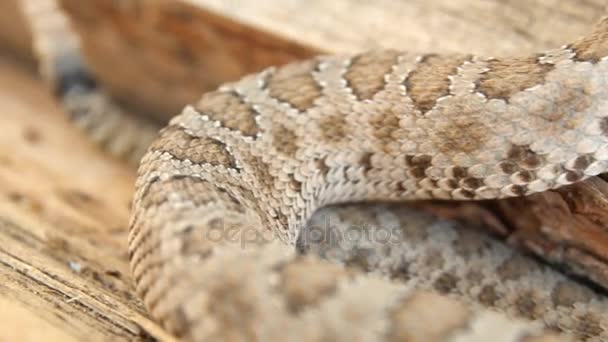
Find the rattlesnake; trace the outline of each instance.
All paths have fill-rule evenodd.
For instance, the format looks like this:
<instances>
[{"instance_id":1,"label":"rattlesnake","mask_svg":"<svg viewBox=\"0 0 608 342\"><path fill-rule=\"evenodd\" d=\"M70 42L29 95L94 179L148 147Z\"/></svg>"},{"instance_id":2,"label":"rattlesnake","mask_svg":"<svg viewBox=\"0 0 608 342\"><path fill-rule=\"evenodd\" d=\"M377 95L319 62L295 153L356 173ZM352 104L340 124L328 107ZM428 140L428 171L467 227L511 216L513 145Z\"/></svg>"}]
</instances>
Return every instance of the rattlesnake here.
<instances>
[{"instance_id":1,"label":"rattlesnake","mask_svg":"<svg viewBox=\"0 0 608 342\"><path fill-rule=\"evenodd\" d=\"M558 49L526 57L484 58L467 55L415 54L393 50L372 51L350 56L325 56L263 71L210 92L170 121L142 158L138 173L129 240L131 265L138 292L153 316L175 335L187 340L488 340L546 341L567 338L540 330L537 324L509 318L479 305L468 306L434 291L423 291L385 275L409 274L418 284L431 283L438 292L459 294L466 300L473 300L590 340L608 340L608 302L594 292L534 265L486 240L469 239L465 233L447 229L419 236L408 228L390 230L397 244L379 248L402 262L392 264L360 256L366 265L389 270L370 275L354 267L347 268L321 259L313 253L297 255L294 247L306 248L306 224L317 209L332 204L350 202L390 202L427 199L474 200L521 196L576 182L608 169L608 88L608 18L600 21L587 37ZM75 42L53 48L69 30L63 21L44 26L39 18L53 14L62 18L53 1L25 0L44 74L57 88L70 114L117 154L138 155L148 143L155 127L145 126L143 138L134 132L143 123L125 117L94 84L79 61ZM378 206L376 219L363 219L384 223L396 221L384 206ZM130 133L116 139L113 128L126 123ZM357 216L357 209L341 208L344 216ZM551 294L536 290L545 284L551 286ZM474 264L478 269L465 269L464 263ZM61 28L48 35L48 26ZM434 251L418 252L418 246Z\"/></svg>"}]
</instances>

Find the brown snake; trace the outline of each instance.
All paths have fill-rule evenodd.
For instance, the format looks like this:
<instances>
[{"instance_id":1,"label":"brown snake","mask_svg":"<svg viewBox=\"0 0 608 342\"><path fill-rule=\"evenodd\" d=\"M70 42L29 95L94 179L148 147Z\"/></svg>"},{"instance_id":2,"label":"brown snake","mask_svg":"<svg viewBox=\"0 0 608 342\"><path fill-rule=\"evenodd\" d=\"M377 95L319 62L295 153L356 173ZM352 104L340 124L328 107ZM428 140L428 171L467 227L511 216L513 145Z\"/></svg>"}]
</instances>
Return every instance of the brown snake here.
<instances>
[{"instance_id":1,"label":"brown snake","mask_svg":"<svg viewBox=\"0 0 608 342\"><path fill-rule=\"evenodd\" d=\"M559 49L524 57L484 58L467 55L420 55L392 50L368 52L352 56L327 56L262 71L208 93L173 119L149 148L139 167L129 241L132 270L139 294L152 315L175 335L187 340L327 340L486 341L553 341L567 338L542 331L538 322L582 340L608 341L608 302L592 291L518 257L493 242L469 240L465 233L447 229L417 237L411 228L401 229L397 245L384 247L385 260L365 259L380 270L375 275L322 260L313 253L297 255L294 246L303 242L306 224L320 207L347 202L391 202L427 199L477 200L521 196L566 185L608 170L608 19L602 19L587 36ZM130 128L131 135L106 139L125 120L97 89L71 64L62 69L60 62L77 53L72 45L51 51L43 42L54 41L41 25L37 46L42 61L51 61L47 78L62 85L62 79L82 85L60 91L75 120L90 128L118 154L136 154L148 143ZM376 224L401 222L382 205L376 207ZM394 280L405 264L413 281ZM31 0L28 13L48 13L35 6L46 1ZM341 208L343 216L356 217L357 209ZM446 295L457 294L471 307ZM435 291L418 290L428 283ZM544 284L552 289L547 293L539 289Z\"/></svg>"}]
</instances>

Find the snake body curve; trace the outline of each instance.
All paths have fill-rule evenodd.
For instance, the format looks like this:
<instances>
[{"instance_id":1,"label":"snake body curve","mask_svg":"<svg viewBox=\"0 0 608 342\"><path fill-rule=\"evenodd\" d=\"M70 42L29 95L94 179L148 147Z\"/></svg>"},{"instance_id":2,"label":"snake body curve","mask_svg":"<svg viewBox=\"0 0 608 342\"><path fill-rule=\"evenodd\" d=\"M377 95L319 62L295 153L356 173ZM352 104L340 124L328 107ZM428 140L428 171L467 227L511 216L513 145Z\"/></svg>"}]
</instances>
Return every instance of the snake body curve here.
<instances>
[{"instance_id":1,"label":"snake body curve","mask_svg":"<svg viewBox=\"0 0 608 342\"><path fill-rule=\"evenodd\" d=\"M129 240L131 265L138 292L153 316L177 336L189 340L282 340L288 334L288 340L483 340L491 336L520 341L555 340L562 338L541 332L538 326L506 318L488 310L474 310L439 294L401 287L394 281L328 263L312 255L296 255L294 246L312 213L327 205L350 202L392 202L431 199L477 200L521 196L566 185L606 171L608 159L608 19L601 20L588 36L561 48L531 56L504 58L483 58L467 55L418 55L394 50L372 51L350 56L326 56L260 72L207 94L174 118L150 147L140 163ZM608 334L602 330L589 340L605 340ZM65 92L64 99L82 99L80 95ZM577 331L574 326L559 326L560 331ZM85 94L97 94L85 88Z\"/></svg>"},{"instance_id":2,"label":"snake body curve","mask_svg":"<svg viewBox=\"0 0 608 342\"><path fill-rule=\"evenodd\" d=\"M289 331L306 332L318 339L352 329L361 335L378 331L385 322L403 294L391 290L388 282L373 283L337 271L315 259L297 258L288 246L292 246L312 213L320 207L343 202L416 200L428 198L470 200L520 196L565 185L605 171L608 164L607 59L608 20L602 20L589 36L562 48L525 58L480 58L464 55L414 55L397 51L374 51L352 56L330 56L263 71L209 93L170 122L141 161L130 238L132 267L138 288L151 311L177 333L198 339L230 337L270 340L290 325ZM302 329L308 320L289 312L290 301L337 310L332 323L317 321ZM228 239L228 230L241 237L251 233L261 237L242 249L242 239ZM361 305L366 306L365 321L358 318ZM329 304L343 295L345 303ZM293 286L290 276L302 282Z\"/></svg>"}]
</instances>

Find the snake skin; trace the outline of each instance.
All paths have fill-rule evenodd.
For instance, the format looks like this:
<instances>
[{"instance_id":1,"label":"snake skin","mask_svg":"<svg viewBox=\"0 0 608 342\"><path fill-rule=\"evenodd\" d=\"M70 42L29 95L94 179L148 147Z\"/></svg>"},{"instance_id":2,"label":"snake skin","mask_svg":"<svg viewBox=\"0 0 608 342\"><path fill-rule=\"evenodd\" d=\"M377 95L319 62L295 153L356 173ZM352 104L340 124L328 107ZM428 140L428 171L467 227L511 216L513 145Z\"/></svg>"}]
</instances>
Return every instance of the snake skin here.
<instances>
[{"instance_id":1,"label":"snake skin","mask_svg":"<svg viewBox=\"0 0 608 342\"><path fill-rule=\"evenodd\" d=\"M601 295L519 255L492 240L464 230L433 226L422 215L388 205L346 206L329 213L322 207L347 202L393 202L430 199L476 200L521 196L576 182L605 171L608 164L608 79L608 19L603 19L587 37L559 49L527 57L483 58L467 55L418 55L394 50L372 51L352 56L326 56L263 71L204 95L171 121L142 158L138 174L129 241L131 265L138 292L152 315L174 334L186 340L287 340L500 341L608 340L608 302ZM60 95L72 114L81 108L75 119L98 117L92 129L106 123L107 115L123 120L117 108L91 106L91 97L110 103L104 94L78 76ZM380 239L349 241L339 246L309 244L315 232L327 237L355 231L363 235L386 234L392 242ZM42 61L67 61L78 52L54 54L38 47ZM135 154L131 137L113 145L124 154ZM66 70L53 63L48 77L55 85ZM52 41L41 28L39 41ZM336 225L327 225L328 218L337 215ZM322 230L311 229L320 219Z\"/></svg>"},{"instance_id":2,"label":"snake skin","mask_svg":"<svg viewBox=\"0 0 608 342\"><path fill-rule=\"evenodd\" d=\"M513 58L481 58L465 55L417 55L393 50L368 52L353 56L328 56L263 71L209 93L172 120L142 159L137 182L129 244L133 272L139 293L152 313L177 335L196 340L219 339L278 339L287 330L298 339L394 339L393 332L409 325L394 313L413 299L385 278L369 277L329 265L313 257L296 256L293 248L302 228L318 208L335 203L443 199L472 200L520 196L569 184L605 171L608 160L607 78L608 18L587 37L565 47L529 57ZM534 307L527 318L551 320ZM517 300L537 302L520 294L512 296L511 305L517 307ZM574 327L559 326L568 332Z\"/></svg>"}]
</instances>

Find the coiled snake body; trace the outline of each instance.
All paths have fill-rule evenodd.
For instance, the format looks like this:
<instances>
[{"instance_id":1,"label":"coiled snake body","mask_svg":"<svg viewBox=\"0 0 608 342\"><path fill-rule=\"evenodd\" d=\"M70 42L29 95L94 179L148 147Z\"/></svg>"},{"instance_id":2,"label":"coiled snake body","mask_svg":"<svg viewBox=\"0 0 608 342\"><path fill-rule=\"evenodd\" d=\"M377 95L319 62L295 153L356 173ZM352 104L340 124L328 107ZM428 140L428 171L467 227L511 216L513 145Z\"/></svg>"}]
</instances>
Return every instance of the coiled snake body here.
<instances>
[{"instance_id":1,"label":"coiled snake body","mask_svg":"<svg viewBox=\"0 0 608 342\"><path fill-rule=\"evenodd\" d=\"M400 286L397 282L326 262L313 255L297 255L294 248L303 227L316 209L335 203L435 199L474 200L521 196L576 182L607 170L608 162L608 18L599 22L588 36L559 49L526 57L483 58L467 55L419 55L393 50L367 52L352 56L327 56L266 70L208 93L173 119L149 148L139 167L129 241L131 264L138 291L152 315L174 334L188 340L360 340L483 340L491 336L508 340L549 340L562 338L541 332L536 325L510 320L484 309L474 310L443 296ZM602 330L589 339L606 340L607 319L599 317ZM565 325L558 329L576 332L580 327ZM550 320L549 316L527 318Z\"/></svg>"}]
</instances>

